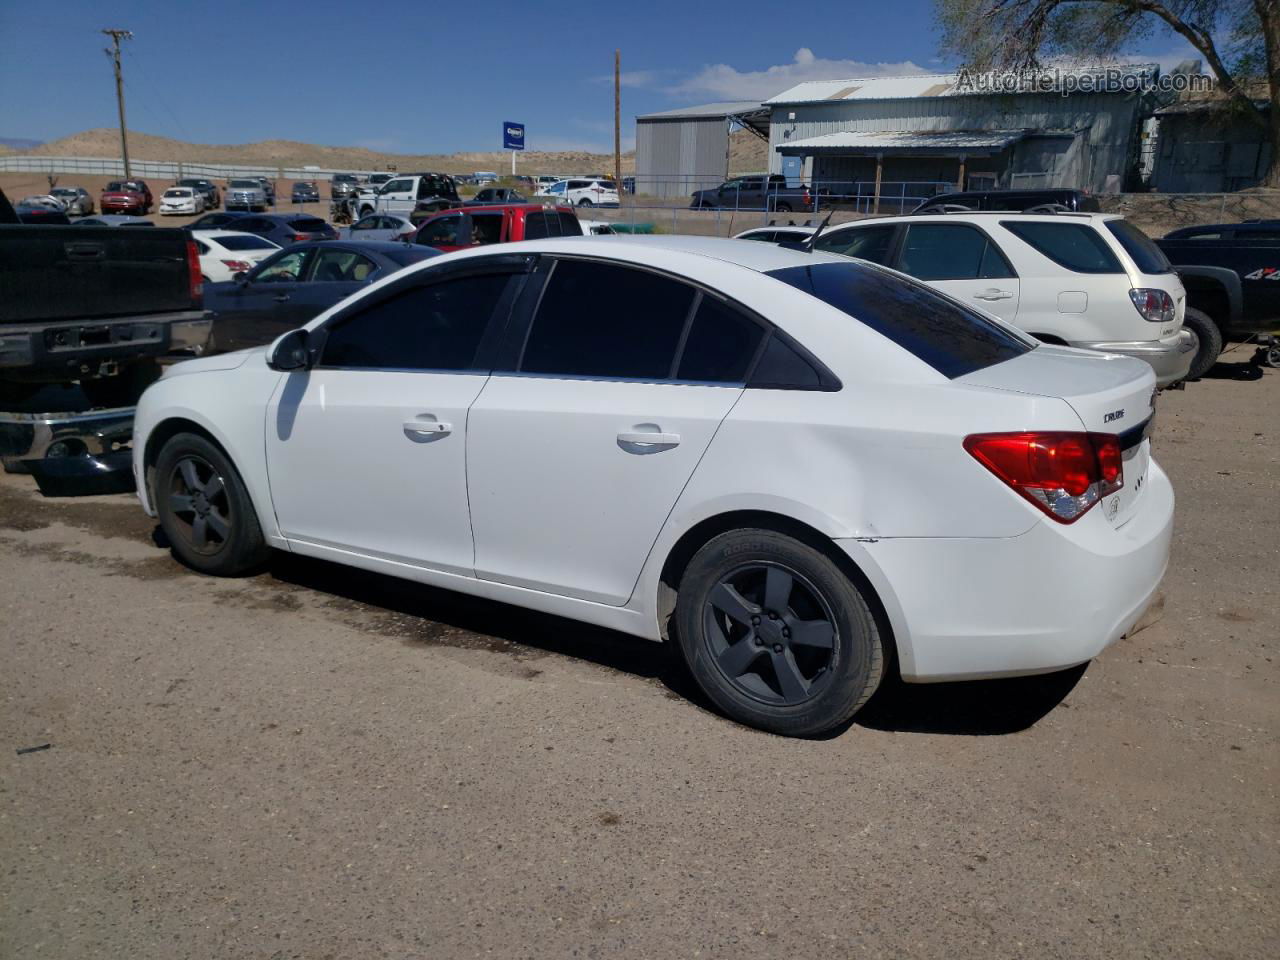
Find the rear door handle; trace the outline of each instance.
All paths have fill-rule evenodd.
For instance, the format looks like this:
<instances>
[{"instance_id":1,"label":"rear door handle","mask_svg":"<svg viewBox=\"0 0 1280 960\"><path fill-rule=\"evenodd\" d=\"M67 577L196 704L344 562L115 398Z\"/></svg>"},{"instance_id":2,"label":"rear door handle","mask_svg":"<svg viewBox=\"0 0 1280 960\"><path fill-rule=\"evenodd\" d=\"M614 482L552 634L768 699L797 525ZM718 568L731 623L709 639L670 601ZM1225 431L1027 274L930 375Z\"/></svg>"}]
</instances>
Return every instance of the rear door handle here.
<instances>
[{"instance_id":1,"label":"rear door handle","mask_svg":"<svg viewBox=\"0 0 1280 960\"><path fill-rule=\"evenodd\" d=\"M680 438L679 434L650 432L620 432L617 436L617 440L622 443L645 445L654 445L675 446L679 444Z\"/></svg>"},{"instance_id":2,"label":"rear door handle","mask_svg":"<svg viewBox=\"0 0 1280 960\"><path fill-rule=\"evenodd\" d=\"M290 294L279 294L274 297L273 300L278 303L286 302L290 300Z\"/></svg>"},{"instance_id":3,"label":"rear door handle","mask_svg":"<svg viewBox=\"0 0 1280 960\"><path fill-rule=\"evenodd\" d=\"M1014 296L1011 292L994 288L992 288L974 295L975 299L980 299L986 301L994 301L1011 299Z\"/></svg>"},{"instance_id":4,"label":"rear door handle","mask_svg":"<svg viewBox=\"0 0 1280 960\"><path fill-rule=\"evenodd\" d=\"M407 432L425 435L432 434L446 434L452 432L451 424L446 422L419 420L411 420L403 423L403 428Z\"/></svg>"}]
</instances>

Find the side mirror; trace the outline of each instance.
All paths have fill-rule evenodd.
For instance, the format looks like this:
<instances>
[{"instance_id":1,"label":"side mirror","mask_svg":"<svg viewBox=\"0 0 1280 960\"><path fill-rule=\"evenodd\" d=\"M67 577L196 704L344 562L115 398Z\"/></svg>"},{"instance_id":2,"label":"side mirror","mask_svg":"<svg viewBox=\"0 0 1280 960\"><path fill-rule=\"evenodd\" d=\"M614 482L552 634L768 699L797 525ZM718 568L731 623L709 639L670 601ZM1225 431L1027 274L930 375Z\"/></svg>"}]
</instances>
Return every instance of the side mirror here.
<instances>
[{"instance_id":1,"label":"side mirror","mask_svg":"<svg viewBox=\"0 0 1280 960\"><path fill-rule=\"evenodd\" d=\"M279 339L271 353L268 365L271 369L279 371L289 371L307 369L310 365L310 354L308 348L308 333L306 329L296 329L284 335Z\"/></svg>"}]
</instances>

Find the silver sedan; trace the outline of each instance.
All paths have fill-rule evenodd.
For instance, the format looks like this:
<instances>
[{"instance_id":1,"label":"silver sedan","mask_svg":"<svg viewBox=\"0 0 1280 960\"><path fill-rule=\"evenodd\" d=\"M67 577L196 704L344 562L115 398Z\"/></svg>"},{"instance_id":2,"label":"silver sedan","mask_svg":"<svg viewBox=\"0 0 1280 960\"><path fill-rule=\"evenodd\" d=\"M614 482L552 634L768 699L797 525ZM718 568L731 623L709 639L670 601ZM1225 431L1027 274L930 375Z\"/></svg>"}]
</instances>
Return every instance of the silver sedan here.
<instances>
[{"instance_id":1,"label":"silver sedan","mask_svg":"<svg viewBox=\"0 0 1280 960\"><path fill-rule=\"evenodd\" d=\"M417 228L410 220L397 216L385 214L371 214L362 218L340 232L340 239L360 241L393 241L410 239Z\"/></svg>"}]
</instances>

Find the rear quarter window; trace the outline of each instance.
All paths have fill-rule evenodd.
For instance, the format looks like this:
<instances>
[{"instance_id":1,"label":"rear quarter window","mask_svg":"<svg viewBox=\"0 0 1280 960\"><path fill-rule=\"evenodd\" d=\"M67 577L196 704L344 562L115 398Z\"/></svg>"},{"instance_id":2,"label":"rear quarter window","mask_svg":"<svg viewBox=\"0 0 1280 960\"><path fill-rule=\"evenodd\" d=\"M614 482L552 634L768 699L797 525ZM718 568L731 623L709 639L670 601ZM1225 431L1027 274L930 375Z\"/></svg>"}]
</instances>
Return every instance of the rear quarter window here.
<instances>
[{"instance_id":1,"label":"rear quarter window","mask_svg":"<svg viewBox=\"0 0 1280 960\"><path fill-rule=\"evenodd\" d=\"M823 263L771 271L768 275L811 295L876 331L947 377L953 379L1021 355L1033 348L1032 342L929 288L886 270L862 264Z\"/></svg>"},{"instance_id":2,"label":"rear quarter window","mask_svg":"<svg viewBox=\"0 0 1280 960\"><path fill-rule=\"evenodd\" d=\"M1119 260L1093 227L1085 224L1068 222L1025 221L1003 220L1000 225L1055 263L1075 272L1094 274L1112 274L1124 272Z\"/></svg>"},{"instance_id":3,"label":"rear quarter window","mask_svg":"<svg viewBox=\"0 0 1280 960\"><path fill-rule=\"evenodd\" d=\"M1164 274L1172 271L1172 266L1161 250L1156 245L1144 232L1126 220L1110 220L1105 222L1107 228L1120 243L1142 273L1147 274Z\"/></svg>"}]
</instances>

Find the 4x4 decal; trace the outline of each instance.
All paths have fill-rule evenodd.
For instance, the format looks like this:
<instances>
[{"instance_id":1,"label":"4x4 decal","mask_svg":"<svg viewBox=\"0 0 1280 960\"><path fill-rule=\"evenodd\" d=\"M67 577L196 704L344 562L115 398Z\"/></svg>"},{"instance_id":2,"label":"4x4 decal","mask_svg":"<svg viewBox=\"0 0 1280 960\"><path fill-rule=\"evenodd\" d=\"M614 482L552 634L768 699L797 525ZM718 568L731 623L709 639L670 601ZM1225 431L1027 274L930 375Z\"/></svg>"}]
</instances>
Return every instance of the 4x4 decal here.
<instances>
[{"instance_id":1,"label":"4x4 decal","mask_svg":"<svg viewBox=\"0 0 1280 960\"><path fill-rule=\"evenodd\" d=\"M1280 280L1280 268L1274 267L1262 267L1243 276L1243 279L1256 280Z\"/></svg>"}]
</instances>

